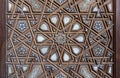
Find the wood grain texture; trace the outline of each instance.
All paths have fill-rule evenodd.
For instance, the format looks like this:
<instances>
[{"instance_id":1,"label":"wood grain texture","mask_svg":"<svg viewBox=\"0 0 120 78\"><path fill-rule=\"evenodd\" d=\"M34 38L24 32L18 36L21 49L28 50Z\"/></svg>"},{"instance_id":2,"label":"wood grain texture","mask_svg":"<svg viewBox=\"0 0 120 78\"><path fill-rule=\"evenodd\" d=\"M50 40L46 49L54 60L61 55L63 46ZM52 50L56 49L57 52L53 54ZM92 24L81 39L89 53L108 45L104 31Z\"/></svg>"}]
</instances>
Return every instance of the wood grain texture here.
<instances>
[{"instance_id":1,"label":"wood grain texture","mask_svg":"<svg viewBox=\"0 0 120 78\"><path fill-rule=\"evenodd\" d=\"M117 1L114 0L114 6L115 18L114 19L115 25L114 32L115 30L114 37L114 44L115 42L114 47L114 48L116 52L114 59L115 60L114 71L114 78L120 78L120 0L115 0ZM5 52L5 47L6 49L5 45L6 35L5 37L6 32L5 25L5 7L6 9L5 5L5 1L7 0L0 0L0 78L5 78L6 72L5 57L6 53Z\"/></svg>"},{"instance_id":2,"label":"wood grain texture","mask_svg":"<svg viewBox=\"0 0 120 78\"><path fill-rule=\"evenodd\" d=\"M116 78L120 78L120 0L116 0L116 60L115 58L116 64L115 63L116 67L115 65L116 68L116 72L115 70Z\"/></svg>"},{"instance_id":3,"label":"wood grain texture","mask_svg":"<svg viewBox=\"0 0 120 78\"><path fill-rule=\"evenodd\" d=\"M0 0L0 78L5 78L6 72L5 68L6 70L5 58L5 53L6 55L5 48L6 48L5 46L6 38L5 39L6 35L5 20L6 22L5 17L5 0Z\"/></svg>"}]
</instances>

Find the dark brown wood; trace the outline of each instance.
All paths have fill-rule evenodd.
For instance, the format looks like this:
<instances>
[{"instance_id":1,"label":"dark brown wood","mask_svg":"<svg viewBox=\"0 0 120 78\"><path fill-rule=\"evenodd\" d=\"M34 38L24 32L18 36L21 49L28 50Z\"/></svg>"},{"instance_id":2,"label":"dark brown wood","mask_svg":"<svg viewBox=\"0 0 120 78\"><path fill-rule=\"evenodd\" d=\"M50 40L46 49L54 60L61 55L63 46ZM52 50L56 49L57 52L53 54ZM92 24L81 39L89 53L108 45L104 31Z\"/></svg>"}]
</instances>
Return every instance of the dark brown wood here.
<instances>
[{"instance_id":1,"label":"dark brown wood","mask_svg":"<svg viewBox=\"0 0 120 78\"><path fill-rule=\"evenodd\" d=\"M115 63L114 68L114 78L120 78L120 0L114 0L114 11L115 15L114 22L115 23L114 30L115 34L114 32L114 45L115 55L114 59ZM7 0L0 0L0 78L7 78L5 77L6 73L6 69L5 58L6 52L5 51L6 47L5 43L6 41L5 42L6 38L6 31L5 24L6 20L5 19L5 9L6 9L5 5L6 7L5 2Z\"/></svg>"},{"instance_id":2,"label":"dark brown wood","mask_svg":"<svg viewBox=\"0 0 120 78\"><path fill-rule=\"evenodd\" d=\"M120 78L120 0L116 0L116 57L115 62L116 60L116 67L115 65L116 69L115 75L116 73L116 78Z\"/></svg>"},{"instance_id":3,"label":"dark brown wood","mask_svg":"<svg viewBox=\"0 0 120 78\"><path fill-rule=\"evenodd\" d=\"M114 24L113 31L116 31L116 2L118 0L116 0L114 2L113 0L113 5L114 17L114 21L113 19ZM114 70L113 74L113 77L116 78L116 54L115 52L113 59L115 63L113 66L113 72ZM113 44L114 45L113 48L116 53L116 32L114 32L113 35L114 35Z\"/></svg>"},{"instance_id":4,"label":"dark brown wood","mask_svg":"<svg viewBox=\"0 0 120 78\"><path fill-rule=\"evenodd\" d=\"M5 47L6 37L5 39L6 35L5 20L6 22L5 17L5 11L6 7L5 6L5 1L7 0L0 0L0 78L7 78L5 77L6 73L6 69L5 71L6 67L5 60L5 54L6 54L5 50L6 46Z\"/></svg>"}]
</instances>

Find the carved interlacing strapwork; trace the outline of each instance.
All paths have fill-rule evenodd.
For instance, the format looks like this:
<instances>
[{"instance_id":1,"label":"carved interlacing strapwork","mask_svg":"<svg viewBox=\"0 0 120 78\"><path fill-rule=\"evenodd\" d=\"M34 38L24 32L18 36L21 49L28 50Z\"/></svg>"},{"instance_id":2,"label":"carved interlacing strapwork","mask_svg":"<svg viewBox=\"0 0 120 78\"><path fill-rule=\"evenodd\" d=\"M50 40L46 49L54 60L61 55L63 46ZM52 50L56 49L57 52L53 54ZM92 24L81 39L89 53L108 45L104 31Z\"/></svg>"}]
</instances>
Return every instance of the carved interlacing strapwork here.
<instances>
[{"instance_id":1,"label":"carved interlacing strapwork","mask_svg":"<svg viewBox=\"0 0 120 78\"><path fill-rule=\"evenodd\" d=\"M7 78L113 78L113 63L114 65L113 56L114 53L113 48L113 25L114 27L113 18L113 0L7 0L7 8L6 15L7 21L6 25L7 33L7 45L6 54L7 74Z\"/></svg>"}]
</instances>

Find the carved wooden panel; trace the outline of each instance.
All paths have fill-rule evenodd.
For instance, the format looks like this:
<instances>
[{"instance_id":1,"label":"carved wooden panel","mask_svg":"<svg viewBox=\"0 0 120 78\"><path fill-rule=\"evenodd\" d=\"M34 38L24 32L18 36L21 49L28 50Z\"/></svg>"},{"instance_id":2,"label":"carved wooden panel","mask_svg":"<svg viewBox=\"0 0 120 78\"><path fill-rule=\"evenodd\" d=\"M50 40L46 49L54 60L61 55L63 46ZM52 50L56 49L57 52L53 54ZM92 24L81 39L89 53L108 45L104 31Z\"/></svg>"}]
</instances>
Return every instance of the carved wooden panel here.
<instances>
[{"instance_id":1,"label":"carved wooden panel","mask_svg":"<svg viewBox=\"0 0 120 78\"><path fill-rule=\"evenodd\" d=\"M7 78L113 78L113 67L114 63L113 58L114 53L113 48L113 37L114 39L113 30L114 25L113 18L113 0L7 0L7 4L6 17L7 21L6 25L7 33L7 38L6 42L7 48L6 50Z\"/></svg>"}]
</instances>

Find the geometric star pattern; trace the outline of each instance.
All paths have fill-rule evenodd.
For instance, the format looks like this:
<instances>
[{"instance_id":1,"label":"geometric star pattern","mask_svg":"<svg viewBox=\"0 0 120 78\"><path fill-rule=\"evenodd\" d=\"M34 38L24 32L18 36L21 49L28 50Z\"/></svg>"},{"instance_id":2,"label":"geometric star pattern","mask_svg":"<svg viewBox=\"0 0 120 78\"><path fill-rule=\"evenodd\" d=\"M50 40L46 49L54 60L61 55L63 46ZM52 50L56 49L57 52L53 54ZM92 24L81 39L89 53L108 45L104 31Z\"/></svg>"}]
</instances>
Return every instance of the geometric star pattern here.
<instances>
[{"instance_id":1,"label":"geometric star pattern","mask_svg":"<svg viewBox=\"0 0 120 78\"><path fill-rule=\"evenodd\" d=\"M113 25L114 27L113 18L113 0L7 0L7 5L6 15L7 21L6 25L7 33L7 38L6 61L7 78L113 78L113 67L114 63L113 58L114 54L113 47Z\"/></svg>"}]
</instances>

